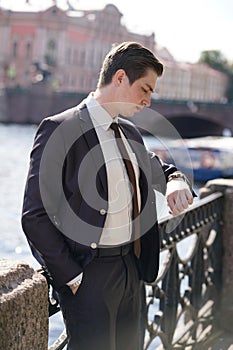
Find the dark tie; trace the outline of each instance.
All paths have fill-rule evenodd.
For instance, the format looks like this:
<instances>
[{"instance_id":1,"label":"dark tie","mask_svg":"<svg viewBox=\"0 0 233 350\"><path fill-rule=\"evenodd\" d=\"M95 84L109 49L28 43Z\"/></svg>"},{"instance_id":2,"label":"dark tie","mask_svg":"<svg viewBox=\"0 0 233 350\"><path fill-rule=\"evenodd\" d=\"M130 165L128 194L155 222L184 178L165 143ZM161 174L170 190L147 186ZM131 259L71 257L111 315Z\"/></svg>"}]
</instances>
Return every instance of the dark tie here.
<instances>
[{"instance_id":1,"label":"dark tie","mask_svg":"<svg viewBox=\"0 0 233 350\"><path fill-rule=\"evenodd\" d=\"M137 192L136 178L134 169L126 148L122 139L121 136L118 123L113 122L110 127L114 132L117 144L123 160L126 168L128 177L132 186L133 193L132 196L132 207L133 209L132 216L134 224L134 252L135 254L139 259L141 250L140 241L140 229L139 214L139 210Z\"/></svg>"}]
</instances>

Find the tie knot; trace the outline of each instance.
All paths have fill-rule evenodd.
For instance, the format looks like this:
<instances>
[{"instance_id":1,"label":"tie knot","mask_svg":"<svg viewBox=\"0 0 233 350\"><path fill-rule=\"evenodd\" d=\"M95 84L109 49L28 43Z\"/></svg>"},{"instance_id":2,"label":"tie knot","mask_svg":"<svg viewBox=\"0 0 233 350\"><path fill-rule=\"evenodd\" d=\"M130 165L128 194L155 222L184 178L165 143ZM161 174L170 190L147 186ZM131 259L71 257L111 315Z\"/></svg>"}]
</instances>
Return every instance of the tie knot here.
<instances>
[{"instance_id":1,"label":"tie knot","mask_svg":"<svg viewBox=\"0 0 233 350\"><path fill-rule=\"evenodd\" d=\"M116 132L117 131L119 131L119 127L118 123L114 122L110 125L110 128Z\"/></svg>"},{"instance_id":2,"label":"tie knot","mask_svg":"<svg viewBox=\"0 0 233 350\"><path fill-rule=\"evenodd\" d=\"M120 129L119 124L115 122L113 122L110 126L110 127L114 132L115 137L117 138L121 138Z\"/></svg>"}]
</instances>

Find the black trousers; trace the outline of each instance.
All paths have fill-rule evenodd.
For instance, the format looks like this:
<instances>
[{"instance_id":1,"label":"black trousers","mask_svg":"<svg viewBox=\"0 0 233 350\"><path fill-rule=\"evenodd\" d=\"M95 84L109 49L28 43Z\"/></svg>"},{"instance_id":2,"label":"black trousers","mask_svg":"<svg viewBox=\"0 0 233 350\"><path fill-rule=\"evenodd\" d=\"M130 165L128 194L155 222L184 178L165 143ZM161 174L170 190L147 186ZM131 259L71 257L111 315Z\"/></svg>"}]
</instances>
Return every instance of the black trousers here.
<instances>
[{"instance_id":1,"label":"black trousers","mask_svg":"<svg viewBox=\"0 0 233 350\"><path fill-rule=\"evenodd\" d=\"M140 292L141 288L141 284L135 262L135 258L132 252L124 256L115 256L96 258L85 268L82 282L76 294L74 296L69 287L64 287L59 294L60 303L68 336L68 350L139 350L140 346L140 323L141 297Z\"/></svg>"}]
</instances>

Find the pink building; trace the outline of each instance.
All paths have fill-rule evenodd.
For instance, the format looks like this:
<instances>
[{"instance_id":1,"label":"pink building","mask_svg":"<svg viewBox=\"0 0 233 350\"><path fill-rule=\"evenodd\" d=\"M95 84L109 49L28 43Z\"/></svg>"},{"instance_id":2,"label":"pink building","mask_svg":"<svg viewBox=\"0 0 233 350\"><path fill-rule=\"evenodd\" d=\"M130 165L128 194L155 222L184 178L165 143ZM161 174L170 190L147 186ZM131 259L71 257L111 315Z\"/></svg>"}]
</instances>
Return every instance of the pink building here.
<instances>
[{"instance_id":1,"label":"pink building","mask_svg":"<svg viewBox=\"0 0 233 350\"><path fill-rule=\"evenodd\" d=\"M106 5L103 10L83 11L64 11L55 6L51 7L44 11L36 12L16 12L0 9L0 40L1 44L0 61L3 71L5 83L8 85L19 85L22 87L27 87L33 82L38 81L43 77L34 69L39 66L43 70L47 70L51 73L50 80L53 89L63 91L71 91L86 92L95 88L100 67L104 57L114 43L129 40L140 41L152 50L154 50L155 43L153 34L149 36L132 33L128 31L126 27L121 24L122 15L114 5Z\"/></svg>"},{"instance_id":2,"label":"pink building","mask_svg":"<svg viewBox=\"0 0 233 350\"><path fill-rule=\"evenodd\" d=\"M104 57L114 43L130 40L140 42L152 50L165 65L165 71L162 79L158 79L158 95L154 94L154 98L178 100L185 100L215 102L224 101L228 80L225 74L215 71L204 65L177 62L166 48L160 46L156 43L154 33L150 35L141 35L131 32L121 23L122 15L115 5L109 4L100 10L63 10L55 5L43 10L35 10L30 2L26 1L24 11L15 11L0 6L0 83L9 87L19 86L23 88L30 87L32 83L40 82L44 77L48 82L47 86L53 91L80 92L86 93L95 88L97 82L99 70Z\"/></svg>"}]
</instances>

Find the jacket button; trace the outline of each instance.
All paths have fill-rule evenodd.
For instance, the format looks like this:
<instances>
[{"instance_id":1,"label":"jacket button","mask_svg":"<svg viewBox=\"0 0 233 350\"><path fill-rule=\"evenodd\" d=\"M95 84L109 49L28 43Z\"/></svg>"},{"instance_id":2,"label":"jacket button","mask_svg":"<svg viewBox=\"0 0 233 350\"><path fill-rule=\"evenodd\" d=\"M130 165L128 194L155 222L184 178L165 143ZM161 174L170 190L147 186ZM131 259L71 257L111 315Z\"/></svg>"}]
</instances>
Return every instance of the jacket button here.
<instances>
[{"instance_id":1,"label":"jacket button","mask_svg":"<svg viewBox=\"0 0 233 350\"><path fill-rule=\"evenodd\" d=\"M60 226L60 222L58 218L54 215L53 217L54 221L54 224L59 227Z\"/></svg>"},{"instance_id":2,"label":"jacket button","mask_svg":"<svg viewBox=\"0 0 233 350\"><path fill-rule=\"evenodd\" d=\"M92 243L90 244L92 245L90 245L92 249L96 249L97 248L97 244L94 242Z\"/></svg>"},{"instance_id":3,"label":"jacket button","mask_svg":"<svg viewBox=\"0 0 233 350\"><path fill-rule=\"evenodd\" d=\"M101 209L100 212L101 215L105 215L106 214L106 210L105 209Z\"/></svg>"}]
</instances>

